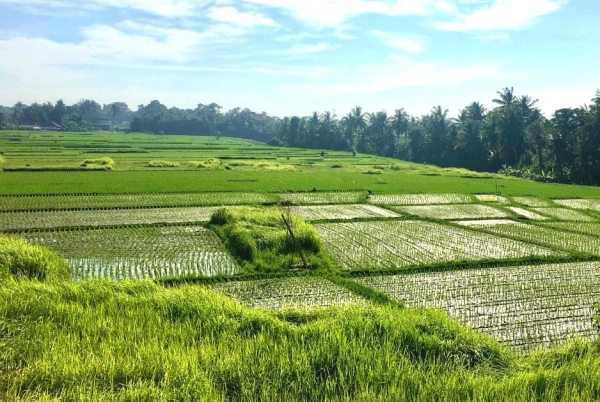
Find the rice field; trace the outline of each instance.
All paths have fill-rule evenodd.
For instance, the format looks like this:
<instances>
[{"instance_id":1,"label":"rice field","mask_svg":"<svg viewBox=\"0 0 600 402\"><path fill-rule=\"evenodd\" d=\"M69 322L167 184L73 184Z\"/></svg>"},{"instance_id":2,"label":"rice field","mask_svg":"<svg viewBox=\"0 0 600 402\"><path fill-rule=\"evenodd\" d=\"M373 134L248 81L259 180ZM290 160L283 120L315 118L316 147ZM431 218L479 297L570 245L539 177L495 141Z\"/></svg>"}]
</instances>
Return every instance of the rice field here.
<instances>
[{"instance_id":1,"label":"rice field","mask_svg":"<svg viewBox=\"0 0 600 402\"><path fill-rule=\"evenodd\" d=\"M523 208L518 207L514 207L510 206L512 207L507 207L507 208L520 217L523 218L530 220L540 221L547 220L548 218Z\"/></svg>"},{"instance_id":2,"label":"rice field","mask_svg":"<svg viewBox=\"0 0 600 402\"><path fill-rule=\"evenodd\" d=\"M362 304L367 303L364 299L352 293L346 289L326 279L317 277L290 277L292 278L256 280L220 283L213 285L214 289L251 307L271 309L305 309L319 307L339 306L350 304Z\"/></svg>"},{"instance_id":3,"label":"rice field","mask_svg":"<svg viewBox=\"0 0 600 402\"><path fill-rule=\"evenodd\" d=\"M559 253L548 248L510 239L431 222L413 221L400 221L355 222L345 223L326 223L314 225L322 238L326 249L344 269L354 270L395 268L416 265L468 260L515 258L534 256L559 256Z\"/></svg>"},{"instance_id":4,"label":"rice field","mask_svg":"<svg viewBox=\"0 0 600 402\"><path fill-rule=\"evenodd\" d=\"M333 192L318 192L301 192L279 193L278 196L282 201L294 204L354 204L364 202L367 193L362 191L356 192L347 191Z\"/></svg>"},{"instance_id":5,"label":"rice field","mask_svg":"<svg viewBox=\"0 0 600 402\"><path fill-rule=\"evenodd\" d=\"M471 196L463 194L400 194L398 195L371 195L369 198L369 202L376 204L399 205L418 205L441 204L452 204L471 203L475 200Z\"/></svg>"},{"instance_id":6,"label":"rice field","mask_svg":"<svg viewBox=\"0 0 600 402\"><path fill-rule=\"evenodd\" d=\"M538 244L549 247L561 249L569 252L584 253L596 255L600 255L600 238L583 234L569 232L558 230L548 227L517 222L512 223L488 224L479 224L475 223L469 226L480 229L491 234L510 237L524 241ZM584 225L582 223L577 225Z\"/></svg>"},{"instance_id":7,"label":"rice field","mask_svg":"<svg viewBox=\"0 0 600 402\"><path fill-rule=\"evenodd\" d=\"M532 196L516 196L511 199L517 203L530 207L547 207L551 205L548 201Z\"/></svg>"},{"instance_id":8,"label":"rice field","mask_svg":"<svg viewBox=\"0 0 600 402\"><path fill-rule=\"evenodd\" d=\"M236 192L206 192L204 193L176 193L162 194L158 193L138 194L58 194L15 196L0 196L0 211L53 210L82 209L130 208L131 206L142 207L209 206L256 204L279 201L279 197L274 194L264 193Z\"/></svg>"},{"instance_id":9,"label":"rice field","mask_svg":"<svg viewBox=\"0 0 600 402\"><path fill-rule=\"evenodd\" d=\"M115 229L96 229L33 231L19 234L29 243L44 246L56 252L67 260L74 279L98 278L135 279L195 275L213 276L219 274L233 274L239 271L235 261L226 251L217 236L212 232L200 226L164 226L162 227L131 227Z\"/></svg>"},{"instance_id":10,"label":"rice field","mask_svg":"<svg viewBox=\"0 0 600 402\"><path fill-rule=\"evenodd\" d=\"M581 212L565 208L531 208L531 210L537 213L548 216L556 220L569 221L591 222L596 221L591 217Z\"/></svg>"},{"instance_id":11,"label":"rice field","mask_svg":"<svg viewBox=\"0 0 600 402\"><path fill-rule=\"evenodd\" d=\"M577 232L594 236L600 237L600 222L546 222L541 225L560 231L566 231Z\"/></svg>"},{"instance_id":12,"label":"rice field","mask_svg":"<svg viewBox=\"0 0 600 402\"><path fill-rule=\"evenodd\" d=\"M351 204L347 205L326 205L300 206L291 208L291 212L299 215L308 220L347 220L363 218L396 218L401 216L398 213L372 205L362 204Z\"/></svg>"},{"instance_id":13,"label":"rice field","mask_svg":"<svg viewBox=\"0 0 600 402\"><path fill-rule=\"evenodd\" d=\"M178 207L176 208L145 208L123 209L80 210L66 211L0 212L0 231L7 230L17 230L40 229L67 227L84 227L124 225L154 224L163 223L183 223L208 222L211 215L219 207Z\"/></svg>"},{"instance_id":14,"label":"rice field","mask_svg":"<svg viewBox=\"0 0 600 402\"><path fill-rule=\"evenodd\" d=\"M559 205L575 209L579 209L596 211L600 211L600 199L558 199L553 201Z\"/></svg>"},{"instance_id":15,"label":"rice field","mask_svg":"<svg viewBox=\"0 0 600 402\"><path fill-rule=\"evenodd\" d=\"M592 337L597 335L592 324L592 304L600 298L600 262L584 262L481 269L360 278L355 280L385 293L397 300L404 302L409 306L433 307L445 310L451 316L471 327L488 333L501 342L524 351L537 347L557 344L572 336Z\"/></svg>"},{"instance_id":16,"label":"rice field","mask_svg":"<svg viewBox=\"0 0 600 402\"><path fill-rule=\"evenodd\" d=\"M476 204L460 204L458 205L425 205L413 206L395 207L394 209L400 212L423 217L437 219L479 219L502 218L507 218L509 214L491 206Z\"/></svg>"},{"instance_id":17,"label":"rice field","mask_svg":"<svg viewBox=\"0 0 600 402\"><path fill-rule=\"evenodd\" d=\"M505 197L493 194L476 194L475 197L479 202L489 203L508 204L510 203L508 199Z\"/></svg>"}]
</instances>

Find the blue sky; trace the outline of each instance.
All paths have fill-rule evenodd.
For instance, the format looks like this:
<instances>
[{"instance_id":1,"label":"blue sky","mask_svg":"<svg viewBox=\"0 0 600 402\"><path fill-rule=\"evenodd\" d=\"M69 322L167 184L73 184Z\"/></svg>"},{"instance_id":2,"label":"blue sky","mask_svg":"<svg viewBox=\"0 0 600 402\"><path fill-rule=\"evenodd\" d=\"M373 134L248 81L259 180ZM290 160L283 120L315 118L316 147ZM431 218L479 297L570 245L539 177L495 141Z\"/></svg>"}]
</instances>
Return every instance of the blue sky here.
<instances>
[{"instance_id":1,"label":"blue sky","mask_svg":"<svg viewBox=\"0 0 600 402\"><path fill-rule=\"evenodd\" d=\"M538 105L548 118L555 109L589 103L600 83L600 1L594 0L160 0L0 0L0 104L9 106L20 100L26 103L62 100L70 104L85 98L104 103L126 101L131 109L156 99L170 107L193 108L199 103L217 102L226 110L239 106L274 115L308 115L314 111L334 111L340 118L357 104L368 112L404 108L411 115L422 115L438 104L453 114L475 100L491 108L497 91L513 86L516 94L539 99Z\"/></svg>"}]
</instances>

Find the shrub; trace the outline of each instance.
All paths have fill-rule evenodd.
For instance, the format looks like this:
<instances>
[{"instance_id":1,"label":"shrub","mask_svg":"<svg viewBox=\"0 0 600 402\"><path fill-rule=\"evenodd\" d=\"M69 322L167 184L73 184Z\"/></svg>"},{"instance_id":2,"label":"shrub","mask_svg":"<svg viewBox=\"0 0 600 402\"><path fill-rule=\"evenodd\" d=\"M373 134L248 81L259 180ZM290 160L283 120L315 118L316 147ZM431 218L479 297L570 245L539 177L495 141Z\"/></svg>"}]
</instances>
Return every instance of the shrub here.
<instances>
[{"instance_id":1,"label":"shrub","mask_svg":"<svg viewBox=\"0 0 600 402\"><path fill-rule=\"evenodd\" d=\"M13 237L0 236L0 278L30 279L43 280L61 280L68 279L70 275L69 269L66 261L53 252L42 247L32 245L19 238Z\"/></svg>"},{"instance_id":2,"label":"shrub","mask_svg":"<svg viewBox=\"0 0 600 402\"><path fill-rule=\"evenodd\" d=\"M150 167L177 167L181 165L178 162L161 160L153 160L149 162L147 166Z\"/></svg>"},{"instance_id":3,"label":"shrub","mask_svg":"<svg viewBox=\"0 0 600 402\"><path fill-rule=\"evenodd\" d=\"M85 159L81 164L106 166L106 167L110 166L112 168L114 167L115 163L113 159L109 157L101 157L103 158L89 159Z\"/></svg>"}]
</instances>

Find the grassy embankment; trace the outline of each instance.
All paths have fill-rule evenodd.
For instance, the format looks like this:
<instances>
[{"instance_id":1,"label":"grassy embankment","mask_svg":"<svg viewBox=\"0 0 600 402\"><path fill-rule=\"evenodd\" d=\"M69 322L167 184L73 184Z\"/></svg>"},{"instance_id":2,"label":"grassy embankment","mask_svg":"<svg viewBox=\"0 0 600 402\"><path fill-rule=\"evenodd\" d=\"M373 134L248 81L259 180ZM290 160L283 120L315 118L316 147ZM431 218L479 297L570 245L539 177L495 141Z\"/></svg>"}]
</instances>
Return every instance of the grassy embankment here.
<instances>
[{"instance_id":1,"label":"grassy embankment","mask_svg":"<svg viewBox=\"0 0 600 402\"><path fill-rule=\"evenodd\" d=\"M600 348L598 343L573 343L560 349L518 358L488 337L469 331L439 312L403 308L389 304L273 314L259 310L251 310L205 287L186 285L174 288L165 288L148 281L128 282L86 281L78 283L62 281L59 274L46 276L47 281L32 280L19 275L2 275L0 290L0 394L3 400L378 400L597 400L600 396ZM54 255L17 244L12 258L2 260L2 272L6 273L18 261L39 271L50 265L36 255L43 252L53 266L57 263Z\"/></svg>"}]
</instances>

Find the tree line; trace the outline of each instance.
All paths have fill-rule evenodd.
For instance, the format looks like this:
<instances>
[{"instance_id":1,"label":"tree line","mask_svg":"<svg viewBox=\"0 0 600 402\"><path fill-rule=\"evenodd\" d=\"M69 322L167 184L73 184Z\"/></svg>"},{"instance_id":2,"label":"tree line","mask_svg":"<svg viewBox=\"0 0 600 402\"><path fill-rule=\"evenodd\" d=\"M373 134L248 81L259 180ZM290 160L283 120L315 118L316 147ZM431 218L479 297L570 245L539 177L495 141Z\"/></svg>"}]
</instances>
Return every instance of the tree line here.
<instances>
[{"instance_id":1,"label":"tree line","mask_svg":"<svg viewBox=\"0 0 600 402\"><path fill-rule=\"evenodd\" d=\"M295 116L280 118L246 109L236 108L223 112L217 103L199 104L193 109L168 108L157 100L139 106L133 112L124 101L101 105L92 100L83 100L69 107L61 100L51 103L25 105L19 102L12 107L0 107L0 128L8 129L32 125L43 127L59 127L66 130L93 130L95 120L105 119L128 131L158 134L220 135L252 139L274 145L368 153L446 167L462 167L477 171L502 172L537 180L600 185L600 89L589 105L557 110L547 119L536 106L537 101L526 95L517 96L512 88L503 88L493 100L494 108L487 110L480 102L474 102L461 109L456 117L450 117L447 110L437 105L427 115L411 116L402 108L389 115L386 111L366 112L358 105L341 118L328 111L303 117Z\"/></svg>"}]
</instances>

